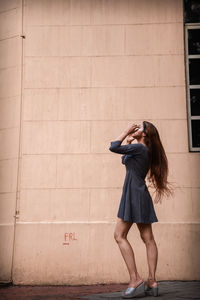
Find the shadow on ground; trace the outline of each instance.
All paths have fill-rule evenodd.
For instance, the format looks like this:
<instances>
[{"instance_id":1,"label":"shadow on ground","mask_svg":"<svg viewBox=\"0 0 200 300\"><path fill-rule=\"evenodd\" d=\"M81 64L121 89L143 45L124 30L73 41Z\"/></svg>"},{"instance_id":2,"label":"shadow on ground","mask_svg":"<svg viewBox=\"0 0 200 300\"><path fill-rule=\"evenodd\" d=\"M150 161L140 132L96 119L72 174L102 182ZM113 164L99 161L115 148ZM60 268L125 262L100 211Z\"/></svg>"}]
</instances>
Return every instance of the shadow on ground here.
<instances>
[{"instance_id":1,"label":"shadow on ground","mask_svg":"<svg viewBox=\"0 0 200 300\"><path fill-rule=\"evenodd\" d=\"M123 299L121 296L123 290L127 288L128 284L99 284L97 285L88 285L66 286L27 286L17 285L1 286L0 291L0 300L52 300L63 299L61 300L70 299L86 299L90 300L113 299L117 300ZM161 300L177 300L183 299L187 300L194 299L200 299L200 281L158 281L159 287L159 294L156 299ZM134 298L137 299L155 299L155 297L151 296L146 296L145 294L141 294Z\"/></svg>"}]
</instances>

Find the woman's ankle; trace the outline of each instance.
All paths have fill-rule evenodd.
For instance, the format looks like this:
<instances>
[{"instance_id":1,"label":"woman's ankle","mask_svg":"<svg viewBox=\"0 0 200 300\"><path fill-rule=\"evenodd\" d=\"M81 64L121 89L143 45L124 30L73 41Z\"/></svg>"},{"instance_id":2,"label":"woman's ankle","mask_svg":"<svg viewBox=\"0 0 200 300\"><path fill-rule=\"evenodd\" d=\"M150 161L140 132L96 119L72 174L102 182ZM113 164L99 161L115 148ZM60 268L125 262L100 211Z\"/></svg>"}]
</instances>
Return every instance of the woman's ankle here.
<instances>
[{"instance_id":1,"label":"woman's ankle","mask_svg":"<svg viewBox=\"0 0 200 300\"><path fill-rule=\"evenodd\" d=\"M148 278L147 282L149 286L157 286L157 283L156 279L152 278Z\"/></svg>"}]
</instances>

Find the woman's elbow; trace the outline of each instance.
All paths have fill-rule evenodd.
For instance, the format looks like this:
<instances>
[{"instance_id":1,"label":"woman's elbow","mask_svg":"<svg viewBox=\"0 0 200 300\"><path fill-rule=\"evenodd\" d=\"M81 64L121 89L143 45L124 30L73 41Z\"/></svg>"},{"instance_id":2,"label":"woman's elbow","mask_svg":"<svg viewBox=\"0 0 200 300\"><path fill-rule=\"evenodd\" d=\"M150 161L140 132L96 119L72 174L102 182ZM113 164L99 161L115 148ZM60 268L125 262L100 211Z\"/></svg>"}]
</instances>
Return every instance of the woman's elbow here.
<instances>
[{"instance_id":1,"label":"woman's elbow","mask_svg":"<svg viewBox=\"0 0 200 300\"><path fill-rule=\"evenodd\" d=\"M116 147L110 146L109 149L112 153L113 152L117 153L117 151Z\"/></svg>"}]
</instances>

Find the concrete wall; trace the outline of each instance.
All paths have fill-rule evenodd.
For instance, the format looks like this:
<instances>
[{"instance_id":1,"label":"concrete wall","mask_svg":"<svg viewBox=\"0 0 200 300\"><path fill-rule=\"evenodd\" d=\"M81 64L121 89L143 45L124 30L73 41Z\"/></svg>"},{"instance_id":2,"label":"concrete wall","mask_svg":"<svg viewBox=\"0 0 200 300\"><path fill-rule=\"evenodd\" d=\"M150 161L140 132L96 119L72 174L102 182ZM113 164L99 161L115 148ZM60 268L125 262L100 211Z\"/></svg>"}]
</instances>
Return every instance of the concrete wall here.
<instances>
[{"instance_id":1,"label":"concrete wall","mask_svg":"<svg viewBox=\"0 0 200 300\"><path fill-rule=\"evenodd\" d=\"M199 242L199 166L200 158L199 153L189 153L188 148L185 79L183 20L182 1L140 0L106 0L72 0L25 0L23 12L23 63L21 119L20 152L20 171L18 177L20 191L17 203L19 214L17 221L14 249L13 280L15 284L85 284L119 282L128 282L129 278L125 264L113 236L125 172L120 155L115 155L108 150L111 141L117 137L123 129L133 122L148 120L157 126L169 159L170 179L177 184L174 198L163 199L162 205L154 205L159 221L152 225L159 252L157 271L157 280L200 279L198 254ZM142 277L146 278L148 271L145 246L140 237L135 223L129 232L128 237L135 253L138 271ZM6 171L9 166L7 157L3 161ZM18 160L12 160L13 173ZM5 205L5 212L11 209ZM10 197L9 193L3 196Z\"/></svg>"},{"instance_id":2,"label":"concrete wall","mask_svg":"<svg viewBox=\"0 0 200 300\"><path fill-rule=\"evenodd\" d=\"M20 0L10 1L1 0L0 3L0 145L1 143L0 152L0 281L10 281L12 277L12 262L14 235L15 211L17 209L16 200L19 195L18 190L18 178L20 135L20 125L21 119L20 115L21 103L21 78L22 74L21 70L22 66L22 39L20 36L22 25L22 15L21 2Z\"/></svg>"}]
</instances>

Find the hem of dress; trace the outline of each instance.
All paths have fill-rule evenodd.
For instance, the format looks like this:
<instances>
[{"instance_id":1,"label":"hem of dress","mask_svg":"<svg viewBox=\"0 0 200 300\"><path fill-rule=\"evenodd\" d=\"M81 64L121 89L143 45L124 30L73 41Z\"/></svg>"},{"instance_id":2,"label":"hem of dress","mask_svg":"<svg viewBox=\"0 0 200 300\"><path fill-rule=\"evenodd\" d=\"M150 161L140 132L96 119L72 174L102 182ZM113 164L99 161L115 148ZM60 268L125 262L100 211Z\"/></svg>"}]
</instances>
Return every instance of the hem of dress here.
<instances>
[{"instance_id":1,"label":"hem of dress","mask_svg":"<svg viewBox=\"0 0 200 300\"><path fill-rule=\"evenodd\" d=\"M122 217L118 216L117 217L121 219L125 222L137 223L135 224L139 223L148 224L151 224L157 222L159 222L159 220L145 221L140 220L140 221L135 220L123 219Z\"/></svg>"}]
</instances>

